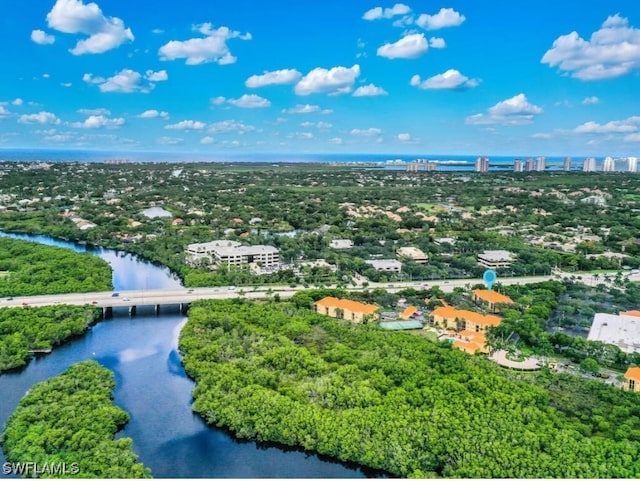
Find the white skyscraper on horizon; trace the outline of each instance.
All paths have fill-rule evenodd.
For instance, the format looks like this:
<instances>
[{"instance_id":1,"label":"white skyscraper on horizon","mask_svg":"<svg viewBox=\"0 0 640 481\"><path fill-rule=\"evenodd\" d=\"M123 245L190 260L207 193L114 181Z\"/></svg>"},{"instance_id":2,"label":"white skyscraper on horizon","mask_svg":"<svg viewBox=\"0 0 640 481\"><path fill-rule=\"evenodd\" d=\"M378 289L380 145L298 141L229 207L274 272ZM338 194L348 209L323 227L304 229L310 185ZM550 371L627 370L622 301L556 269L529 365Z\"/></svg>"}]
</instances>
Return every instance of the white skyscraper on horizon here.
<instances>
[{"instance_id":1,"label":"white skyscraper on horizon","mask_svg":"<svg viewBox=\"0 0 640 481\"><path fill-rule=\"evenodd\" d=\"M515 159L514 162L513 171L516 172L523 172L524 168L524 165L521 159Z\"/></svg>"},{"instance_id":2,"label":"white skyscraper on horizon","mask_svg":"<svg viewBox=\"0 0 640 481\"><path fill-rule=\"evenodd\" d=\"M604 159L602 170L604 172L614 172L615 170L615 162L613 158L609 156Z\"/></svg>"},{"instance_id":3,"label":"white skyscraper on horizon","mask_svg":"<svg viewBox=\"0 0 640 481\"><path fill-rule=\"evenodd\" d=\"M546 169L546 157L542 156L538 156L536 160L536 171L540 172L544 172Z\"/></svg>"},{"instance_id":4,"label":"white skyscraper on horizon","mask_svg":"<svg viewBox=\"0 0 640 481\"><path fill-rule=\"evenodd\" d=\"M475 164L475 172L488 172L489 168L489 161L488 157L477 157Z\"/></svg>"},{"instance_id":5,"label":"white skyscraper on horizon","mask_svg":"<svg viewBox=\"0 0 640 481\"><path fill-rule=\"evenodd\" d=\"M594 157L587 157L589 158L585 158L583 165L583 172L594 172L596 167L596 162Z\"/></svg>"},{"instance_id":6,"label":"white skyscraper on horizon","mask_svg":"<svg viewBox=\"0 0 640 481\"><path fill-rule=\"evenodd\" d=\"M637 161L638 161L637 157L629 157L627 158L628 168L628 172L637 173Z\"/></svg>"},{"instance_id":7,"label":"white skyscraper on horizon","mask_svg":"<svg viewBox=\"0 0 640 481\"><path fill-rule=\"evenodd\" d=\"M571 157L568 156L564 158L563 169L566 173L567 172L571 171L571 167L572 161Z\"/></svg>"}]
</instances>

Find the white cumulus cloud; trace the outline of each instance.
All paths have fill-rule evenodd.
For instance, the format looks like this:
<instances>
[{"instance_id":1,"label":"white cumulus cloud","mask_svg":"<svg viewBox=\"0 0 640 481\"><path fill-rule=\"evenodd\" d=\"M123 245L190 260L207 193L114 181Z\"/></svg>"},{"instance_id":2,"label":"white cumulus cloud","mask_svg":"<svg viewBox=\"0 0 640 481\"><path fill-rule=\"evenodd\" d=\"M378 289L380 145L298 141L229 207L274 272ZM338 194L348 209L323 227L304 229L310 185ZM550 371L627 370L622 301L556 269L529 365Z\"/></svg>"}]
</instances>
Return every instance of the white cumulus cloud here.
<instances>
[{"instance_id":1,"label":"white cumulus cloud","mask_svg":"<svg viewBox=\"0 0 640 481\"><path fill-rule=\"evenodd\" d=\"M204 136L200 141L201 144L205 144L205 145L214 143L214 138L210 136Z\"/></svg>"},{"instance_id":2,"label":"white cumulus cloud","mask_svg":"<svg viewBox=\"0 0 640 481\"><path fill-rule=\"evenodd\" d=\"M283 70L267 71L260 75L253 75L245 81L245 85L249 88L257 88L269 85L273 85L292 84L296 82L301 78L302 74L298 71L294 69L281 69Z\"/></svg>"},{"instance_id":3,"label":"white cumulus cloud","mask_svg":"<svg viewBox=\"0 0 640 481\"><path fill-rule=\"evenodd\" d=\"M369 10L364 14L362 18L366 20L389 19L395 16L400 15L404 15L410 12L412 10L408 6L400 3L396 3L393 7L389 8L376 7Z\"/></svg>"},{"instance_id":4,"label":"white cumulus cloud","mask_svg":"<svg viewBox=\"0 0 640 481\"><path fill-rule=\"evenodd\" d=\"M209 126L208 132L213 134L228 133L232 133L243 134L257 130L253 125L246 124L241 121L231 120L225 120L223 121L219 121L214 123Z\"/></svg>"},{"instance_id":5,"label":"white cumulus cloud","mask_svg":"<svg viewBox=\"0 0 640 481\"><path fill-rule=\"evenodd\" d=\"M455 69L450 69L443 73L436 75L422 81L419 75L414 75L410 81L410 85L420 89L449 90L464 90L475 87L480 83L477 79L470 79Z\"/></svg>"},{"instance_id":6,"label":"white cumulus cloud","mask_svg":"<svg viewBox=\"0 0 640 481\"><path fill-rule=\"evenodd\" d=\"M422 14L416 19L415 23L422 28L429 30L435 30L447 27L452 27L461 25L466 19L466 17L458 12L451 8L441 8L439 12L434 15Z\"/></svg>"},{"instance_id":7,"label":"white cumulus cloud","mask_svg":"<svg viewBox=\"0 0 640 481\"><path fill-rule=\"evenodd\" d=\"M76 122L71 124L72 127L77 128L91 129L106 128L117 128L125 124L125 118L110 118L106 116L102 115L91 115L82 122Z\"/></svg>"},{"instance_id":8,"label":"white cumulus cloud","mask_svg":"<svg viewBox=\"0 0 640 481\"><path fill-rule=\"evenodd\" d=\"M206 124L200 121L188 120L184 120L174 124L166 125L164 129L177 130L201 130L205 128Z\"/></svg>"},{"instance_id":9,"label":"white cumulus cloud","mask_svg":"<svg viewBox=\"0 0 640 481\"><path fill-rule=\"evenodd\" d=\"M48 27L64 33L89 35L86 39L79 40L74 48L69 51L75 55L102 53L118 47L125 42L134 40L133 33L129 28L125 28L124 22L120 19L115 17L105 17L97 3L84 4L81 0L57 0L51 11L47 15Z\"/></svg>"},{"instance_id":10,"label":"white cumulus cloud","mask_svg":"<svg viewBox=\"0 0 640 481\"><path fill-rule=\"evenodd\" d=\"M303 96L315 93L321 93L338 94L350 92L356 79L360 74L360 66L356 64L349 68L339 66L328 69L318 67L312 70L298 81L294 89L296 94Z\"/></svg>"},{"instance_id":11,"label":"white cumulus cloud","mask_svg":"<svg viewBox=\"0 0 640 481\"><path fill-rule=\"evenodd\" d=\"M591 96L583 99L581 103L584 105L594 105L599 103L600 101L598 97L596 96Z\"/></svg>"},{"instance_id":12,"label":"white cumulus cloud","mask_svg":"<svg viewBox=\"0 0 640 481\"><path fill-rule=\"evenodd\" d=\"M167 119L170 117L169 116L168 112L163 111L159 111L155 109L151 109L143 112L137 117L147 119L158 118Z\"/></svg>"},{"instance_id":13,"label":"white cumulus cloud","mask_svg":"<svg viewBox=\"0 0 640 481\"><path fill-rule=\"evenodd\" d=\"M465 120L466 124L475 125L499 124L508 125L519 125L531 123L535 117L543 112L542 108L530 103L524 94L522 93L508 99L500 102L488 109L486 114L482 113L469 116Z\"/></svg>"},{"instance_id":14,"label":"white cumulus cloud","mask_svg":"<svg viewBox=\"0 0 640 481\"><path fill-rule=\"evenodd\" d=\"M250 109L257 108L266 108L271 106L271 102L267 99L254 94L245 94L240 97L236 99L228 99L221 96L211 99L211 103L215 105L220 105L227 103L235 106L241 108L246 108Z\"/></svg>"},{"instance_id":15,"label":"white cumulus cloud","mask_svg":"<svg viewBox=\"0 0 640 481\"><path fill-rule=\"evenodd\" d=\"M187 65L196 65L213 62L222 65L231 64L236 62L237 58L231 54L227 44L228 40L236 38L244 40L250 40L252 36L248 33L242 35L239 31L234 31L224 26L214 29L211 23L206 23L194 26L193 30L201 33L204 37L193 38L183 41L172 40L159 48L159 55L161 60L172 60L184 58Z\"/></svg>"},{"instance_id":16,"label":"white cumulus cloud","mask_svg":"<svg viewBox=\"0 0 640 481\"><path fill-rule=\"evenodd\" d=\"M373 84L367 84L369 85L359 87L351 94L355 97L380 96L384 96L389 94L382 88Z\"/></svg>"},{"instance_id":17,"label":"white cumulus cloud","mask_svg":"<svg viewBox=\"0 0 640 481\"><path fill-rule=\"evenodd\" d=\"M357 136L366 136L364 137L377 136L381 134L382 134L382 130L380 128L376 128L360 129L355 128L350 131L351 136L352 135Z\"/></svg>"},{"instance_id":18,"label":"white cumulus cloud","mask_svg":"<svg viewBox=\"0 0 640 481\"><path fill-rule=\"evenodd\" d=\"M16 98L10 103L15 106L19 106L23 105L24 102L23 101L21 98Z\"/></svg>"},{"instance_id":19,"label":"white cumulus cloud","mask_svg":"<svg viewBox=\"0 0 640 481\"><path fill-rule=\"evenodd\" d=\"M18 122L24 124L42 124L40 125L48 124L57 125L61 123L60 119L58 119L56 115L50 112L42 111L37 113L21 115L18 119Z\"/></svg>"},{"instance_id":20,"label":"white cumulus cloud","mask_svg":"<svg viewBox=\"0 0 640 481\"><path fill-rule=\"evenodd\" d=\"M148 93L155 87L155 83L159 81L164 81L169 78L165 70L155 72L148 70L144 76L138 72L130 69L124 69L110 78L96 77L89 73L84 74L83 79L86 83L98 85L101 92L130 93L139 92Z\"/></svg>"},{"instance_id":21,"label":"white cumulus cloud","mask_svg":"<svg viewBox=\"0 0 640 481\"><path fill-rule=\"evenodd\" d=\"M594 121L590 121L580 125L573 130L574 133L583 134L601 134L624 133L632 133L638 131L640 124L640 116L633 116L623 120L610 121L604 124L600 124Z\"/></svg>"},{"instance_id":22,"label":"white cumulus cloud","mask_svg":"<svg viewBox=\"0 0 640 481\"><path fill-rule=\"evenodd\" d=\"M31 40L36 43L42 45L46 45L55 43L55 37L46 33L42 30L36 29L31 32Z\"/></svg>"},{"instance_id":23,"label":"white cumulus cloud","mask_svg":"<svg viewBox=\"0 0 640 481\"><path fill-rule=\"evenodd\" d=\"M429 46L432 48L437 48L437 49L446 47L446 44L444 39L439 37L431 37L429 40Z\"/></svg>"},{"instance_id":24,"label":"white cumulus cloud","mask_svg":"<svg viewBox=\"0 0 640 481\"><path fill-rule=\"evenodd\" d=\"M573 77L586 81L618 77L627 74L633 70L640 68L640 29L629 26L627 19L616 14L607 18L601 28L592 34L589 40L584 39L575 31L557 38L550 49L542 57L541 62L557 68L562 72L567 72Z\"/></svg>"},{"instance_id":25,"label":"white cumulus cloud","mask_svg":"<svg viewBox=\"0 0 640 481\"><path fill-rule=\"evenodd\" d=\"M391 59L401 58L408 59L412 59L420 57L428 51L429 46L424 34L420 33L409 34L394 43L386 43L377 49L377 55L383 57Z\"/></svg>"},{"instance_id":26,"label":"white cumulus cloud","mask_svg":"<svg viewBox=\"0 0 640 481\"><path fill-rule=\"evenodd\" d=\"M0 106L0 118L5 117L9 115L10 115L10 111L6 110L1 104Z\"/></svg>"}]
</instances>

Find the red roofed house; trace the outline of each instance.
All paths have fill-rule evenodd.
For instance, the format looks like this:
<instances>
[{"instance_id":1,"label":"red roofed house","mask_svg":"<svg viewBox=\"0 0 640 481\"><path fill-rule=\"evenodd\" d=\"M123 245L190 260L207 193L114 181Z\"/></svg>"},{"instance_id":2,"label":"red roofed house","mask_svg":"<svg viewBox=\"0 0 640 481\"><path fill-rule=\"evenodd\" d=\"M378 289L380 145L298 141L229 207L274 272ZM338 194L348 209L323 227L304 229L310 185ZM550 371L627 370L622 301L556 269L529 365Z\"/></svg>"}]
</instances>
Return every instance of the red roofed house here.
<instances>
[{"instance_id":1,"label":"red roofed house","mask_svg":"<svg viewBox=\"0 0 640 481\"><path fill-rule=\"evenodd\" d=\"M627 391L640 392L640 367L629 367L624 376L625 380L625 384L623 385L623 389Z\"/></svg>"},{"instance_id":2,"label":"red roofed house","mask_svg":"<svg viewBox=\"0 0 640 481\"><path fill-rule=\"evenodd\" d=\"M513 304L513 300L507 296L499 293L495 291L483 289L475 289L473 292L473 298L474 302L476 302L487 305L492 312L498 312L497 305L502 304Z\"/></svg>"},{"instance_id":3,"label":"red roofed house","mask_svg":"<svg viewBox=\"0 0 640 481\"><path fill-rule=\"evenodd\" d=\"M415 315L418 314L418 310L416 306L407 306L399 315L399 317L404 320L408 320Z\"/></svg>"},{"instance_id":4,"label":"red roofed house","mask_svg":"<svg viewBox=\"0 0 640 481\"><path fill-rule=\"evenodd\" d=\"M367 322L370 320L378 320L379 316L379 307L375 305L366 304L355 301L330 297L326 297L314 303L314 307L317 312L331 317L353 321L357 323Z\"/></svg>"}]
</instances>

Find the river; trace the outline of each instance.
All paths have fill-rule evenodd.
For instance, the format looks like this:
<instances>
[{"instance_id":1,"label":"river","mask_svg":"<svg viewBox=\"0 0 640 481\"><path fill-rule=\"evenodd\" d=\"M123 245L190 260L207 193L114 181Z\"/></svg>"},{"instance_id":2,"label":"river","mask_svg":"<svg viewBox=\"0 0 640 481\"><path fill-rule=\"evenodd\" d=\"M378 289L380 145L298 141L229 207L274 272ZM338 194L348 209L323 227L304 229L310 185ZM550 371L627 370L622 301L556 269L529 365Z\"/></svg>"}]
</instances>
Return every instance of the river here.
<instances>
[{"instance_id":1,"label":"river","mask_svg":"<svg viewBox=\"0 0 640 481\"><path fill-rule=\"evenodd\" d=\"M377 476L381 474L298 450L238 440L224 430L209 427L191 409L193 382L186 376L177 348L179 332L187 319L176 308L164 308L157 317L151 308L139 308L137 316L130 318L125 308L114 308L114 318L97 323L87 334L56 348L51 354L34 359L22 371L0 374L0 425L2 429L24 394L35 384L59 374L72 364L93 358L114 372L117 384L114 396L115 403L130 413L130 421L118 435L131 437L140 461L150 468L154 477L173 478L359 478ZM130 290L178 287L182 283L167 269L141 260L132 255L101 248L89 249L85 246L41 236L17 235L0 233L0 235L69 248L79 252L88 251L106 260L113 267L113 284L115 290ZM0 464L6 461L0 451Z\"/></svg>"}]
</instances>

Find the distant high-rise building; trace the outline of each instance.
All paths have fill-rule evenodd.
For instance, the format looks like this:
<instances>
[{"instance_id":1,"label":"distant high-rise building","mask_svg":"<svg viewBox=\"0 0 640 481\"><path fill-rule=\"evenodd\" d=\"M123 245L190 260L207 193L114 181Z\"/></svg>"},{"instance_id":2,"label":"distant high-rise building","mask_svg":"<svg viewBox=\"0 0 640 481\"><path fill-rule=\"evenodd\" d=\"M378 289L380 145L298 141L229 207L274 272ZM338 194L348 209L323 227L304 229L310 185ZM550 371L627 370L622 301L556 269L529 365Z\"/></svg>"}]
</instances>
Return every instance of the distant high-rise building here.
<instances>
[{"instance_id":1,"label":"distant high-rise building","mask_svg":"<svg viewBox=\"0 0 640 481\"><path fill-rule=\"evenodd\" d=\"M613 172L615 169L615 163L613 158L611 157L607 157L604 159L602 171L605 172Z\"/></svg>"},{"instance_id":2,"label":"distant high-rise building","mask_svg":"<svg viewBox=\"0 0 640 481\"><path fill-rule=\"evenodd\" d=\"M563 169L566 173L567 172L571 171L571 165L572 161L571 157L568 156L564 158Z\"/></svg>"},{"instance_id":3,"label":"distant high-rise building","mask_svg":"<svg viewBox=\"0 0 640 481\"><path fill-rule=\"evenodd\" d=\"M596 167L596 162L595 158L591 157L587 157L589 158L585 158L583 165L583 172L594 172Z\"/></svg>"},{"instance_id":4,"label":"distant high-rise building","mask_svg":"<svg viewBox=\"0 0 640 481\"><path fill-rule=\"evenodd\" d=\"M522 160L518 159L516 159L514 160L513 171L516 172L523 172L524 165L523 164Z\"/></svg>"},{"instance_id":5,"label":"distant high-rise building","mask_svg":"<svg viewBox=\"0 0 640 481\"><path fill-rule=\"evenodd\" d=\"M489 161L488 157L479 157L476 159L475 166L475 172L488 172L489 168Z\"/></svg>"},{"instance_id":6,"label":"distant high-rise building","mask_svg":"<svg viewBox=\"0 0 640 481\"><path fill-rule=\"evenodd\" d=\"M544 172L546 169L546 157L542 156L538 156L536 160L536 171L540 172Z\"/></svg>"},{"instance_id":7,"label":"distant high-rise building","mask_svg":"<svg viewBox=\"0 0 640 481\"><path fill-rule=\"evenodd\" d=\"M636 173L637 171L637 165L638 161L637 157L628 157L627 159L628 165L628 169L627 167L628 172Z\"/></svg>"},{"instance_id":8,"label":"distant high-rise building","mask_svg":"<svg viewBox=\"0 0 640 481\"><path fill-rule=\"evenodd\" d=\"M530 172L534 170L534 166L535 166L533 158L527 158L526 163L526 171Z\"/></svg>"}]
</instances>

